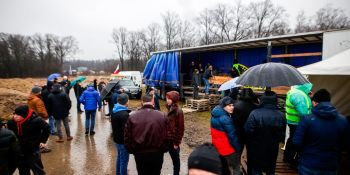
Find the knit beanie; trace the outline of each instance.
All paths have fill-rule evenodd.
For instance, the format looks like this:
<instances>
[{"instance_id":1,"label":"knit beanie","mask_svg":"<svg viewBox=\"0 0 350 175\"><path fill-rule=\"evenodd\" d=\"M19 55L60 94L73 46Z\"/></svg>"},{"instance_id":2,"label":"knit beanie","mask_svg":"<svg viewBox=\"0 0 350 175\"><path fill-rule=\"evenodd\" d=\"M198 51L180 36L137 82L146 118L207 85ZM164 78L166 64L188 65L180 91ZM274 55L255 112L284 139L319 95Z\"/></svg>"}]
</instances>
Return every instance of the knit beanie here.
<instances>
[{"instance_id":1,"label":"knit beanie","mask_svg":"<svg viewBox=\"0 0 350 175\"><path fill-rule=\"evenodd\" d=\"M221 99L219 103L222 108L223 108L228 105L233 104L234 104L234 102L232 98L227 96L225 97L222 99Z\"/></svg>"},{"instance_id":2,"label":"knit beanie","mask_svg":"<svg viewBox=\"0 0 350 175\"><path fill-rule=\"evenodd\" d=\"M192 169L193 168L202 170L210 172L221 175L222 173L222 166L219 154L216 149L213 145L209 143L204 143L206 144L201 145L194 150L189 156L188 161L188 169Z\"/></svg>"},{"instance_id":3,"label":"knit beanie","mask_svg":"<svg viewBox=\"0 0 350 175\"><path fill-rule=\"evenodd\" d=\"M38 86L34 86L31 91L33 94L37 94L41 92L42 88Z\"/></svg>"},{"instance_id":4,"label":"knit beanie","mask_svg":"<svg viewBox=\"0 0 350 175\"><path fill-rule=\"evenodd\" d=\"M29 111L28 105L20 105L22 106L18 106L15 110L14 114L16 114L23 117L24 119L28 114L28 109Z\"/></svg>"},{"instance_id":5,"label":"knit beanie","mask_svg":"<svg viewBox=\"0 0 350 175\"><path fill-rule=\"evenodd\" d=\"M331 96L329 92L325 89L321 89L317 91L313 96L312 101L314 101L318 103L323 102L330 102L331 100Z\"/></svg>"}]
</instances>

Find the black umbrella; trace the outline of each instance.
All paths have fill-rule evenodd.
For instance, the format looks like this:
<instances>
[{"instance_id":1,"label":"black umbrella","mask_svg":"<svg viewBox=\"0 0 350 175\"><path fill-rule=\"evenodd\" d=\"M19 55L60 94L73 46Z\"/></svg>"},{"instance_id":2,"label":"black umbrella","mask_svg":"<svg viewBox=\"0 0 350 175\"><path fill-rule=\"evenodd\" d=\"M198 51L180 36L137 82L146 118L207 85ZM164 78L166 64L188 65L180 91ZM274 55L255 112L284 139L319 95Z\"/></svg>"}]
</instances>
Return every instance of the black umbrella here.
<instances>
[{"instance_id":1,"label":"black umbrella","mask_svg":"<svg viewBox=\"0 0 350 175\"><path fill-rule=\"evenodd\" d=\"M116 80L113 80L111 81L107 84L105 88L102 89L101 94L101 100L104 100L105 98L112 90L118 83L120 81Z\"/></svg>"},{"instance_id":2,"label":"black umbrella","mask_svg":"<svg viewBox=\"0 0 350 175\"><path fill-rule=\"evenodd\" d=\"M269 63L262 64L254 66L250 68L242 74L236 83L241 85L248 86L272 87L281 86L289 86L305 84L310 82L294 67L286 64L269 62Z\"/></svg>"}]
</instances>

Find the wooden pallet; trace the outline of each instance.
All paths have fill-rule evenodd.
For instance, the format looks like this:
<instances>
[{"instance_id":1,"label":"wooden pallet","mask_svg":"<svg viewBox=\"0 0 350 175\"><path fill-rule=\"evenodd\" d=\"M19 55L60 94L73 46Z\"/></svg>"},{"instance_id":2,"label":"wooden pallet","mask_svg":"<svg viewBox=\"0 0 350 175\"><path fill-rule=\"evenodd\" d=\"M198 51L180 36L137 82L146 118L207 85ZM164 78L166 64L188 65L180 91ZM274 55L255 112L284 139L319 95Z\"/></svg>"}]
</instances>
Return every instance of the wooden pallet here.
<instances>
[{"instance_id":1,"label":"wooden pallet","mask_svg":"<svg viewBox=\"0 0 350 175\"><path fill-rule=\"evenodd\" d=\"M197 100L191 99L187 99L186 101L186 105L183 107L188 108L189 108L193 109L197 111L205 111L210 110L210 106L211 107L208 99L203 99Z\"/></svg>"},{"instance_id":2,"label":"wooden pallet","mask_svg":"<svg viewBox=\"0 0 350 175\"><path fill-rule=\"evenodd\" d=\"M221 96L219 95L214 94L210 94L209 97L209 102L211 105L215 105L219 104L219 103Z\"/></svg>"}]
</instances>

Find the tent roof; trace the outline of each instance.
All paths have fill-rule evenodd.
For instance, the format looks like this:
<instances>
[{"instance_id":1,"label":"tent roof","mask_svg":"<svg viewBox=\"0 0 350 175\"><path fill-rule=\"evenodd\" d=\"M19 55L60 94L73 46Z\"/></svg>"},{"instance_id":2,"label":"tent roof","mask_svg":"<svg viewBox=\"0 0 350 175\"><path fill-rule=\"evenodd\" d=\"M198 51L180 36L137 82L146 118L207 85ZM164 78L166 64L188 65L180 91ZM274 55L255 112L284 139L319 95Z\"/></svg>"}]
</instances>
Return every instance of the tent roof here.
<instances>
[{"instance_id":1,"label":"tent roof","mask_svg":"<svg viewBox=\"0 0 350 175\"><path fill-rule=\"evenodd\" d=\"M350 75L350 49L348 49L335 55L325 60L299 68L298 69L302 74L309 75Z\"/></svg>"}]
</instances>

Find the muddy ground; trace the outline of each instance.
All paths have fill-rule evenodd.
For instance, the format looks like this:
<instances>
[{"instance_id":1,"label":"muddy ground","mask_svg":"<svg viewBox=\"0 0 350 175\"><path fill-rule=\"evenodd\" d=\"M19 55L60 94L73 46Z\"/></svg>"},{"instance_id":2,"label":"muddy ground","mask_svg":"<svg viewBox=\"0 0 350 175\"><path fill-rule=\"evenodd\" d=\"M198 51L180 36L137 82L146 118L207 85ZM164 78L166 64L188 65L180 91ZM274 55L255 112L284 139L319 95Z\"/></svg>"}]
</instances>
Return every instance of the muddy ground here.
<instances>
[{"instance_id":1,"label":"muddy ground","mask_svg":"<svg viewBox=\"0 0 350 175\"><path fill-rule=\"evenodd\" d=\"M115 165L116 149L111 137L111 128L109 119L104 114L109 112L106 105L101 112L96 114L96 135L92 136L85 136L84 132L85 118L85 113L77 114L76 109L76 100L72 89L70 95L72 102L72 106L70 120L70 130L74 138L71 142L55 143L56 137L51 135L47 145L53 150L49 153L42 154L43 161L47 174L115 174ZM209 112L191 113L185 115L185 132L181 149L181 174L187 174L187 159L194 147L205 142L210 142L210 133ZM25 79L0 79L0 117L6 119L11 117L16 105L22 103L26 103L26 99L33 85L42 85L47 81L44 79L36 79L29 78ZM172 163L169 154L165 154L162 172L162 174L172 174ZM134 160L131 155L129 163L129 174L137 174ZM140 106L140 101L136 100L130 100L130 108L136 108ZM163 100L162 103L162 111L165 111Z\"/></svg>"}]
</instances>

